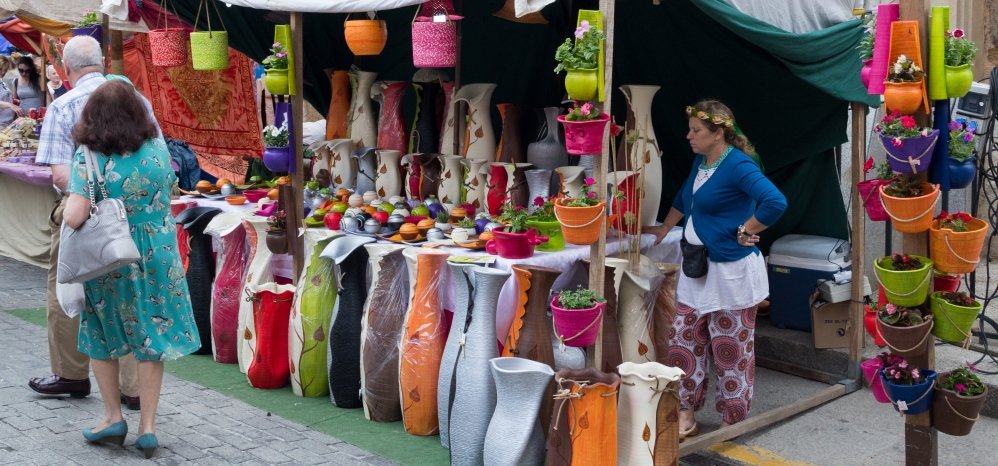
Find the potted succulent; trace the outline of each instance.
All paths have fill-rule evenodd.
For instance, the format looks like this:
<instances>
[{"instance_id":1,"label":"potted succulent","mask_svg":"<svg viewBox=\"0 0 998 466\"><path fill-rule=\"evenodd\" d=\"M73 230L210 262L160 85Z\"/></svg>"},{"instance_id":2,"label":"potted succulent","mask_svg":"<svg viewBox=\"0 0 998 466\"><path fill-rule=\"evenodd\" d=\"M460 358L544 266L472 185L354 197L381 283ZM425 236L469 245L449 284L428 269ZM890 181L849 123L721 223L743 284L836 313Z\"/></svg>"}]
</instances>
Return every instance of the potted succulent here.
<instances>
[{"instance_id":1,"label":"potted succulent","mask_svg":"<svg viewBox=\"0 0 998 466\"><path fill-rule=\"evenodd\" d=\"M976 173L976 135L977 127L976 122L969 122L962 117L949 123L948 162L950 186L953 190L968 187L973 180Z\"/></svg>"},{"instance_id":2,"label":"potted succulent","mask_svg":"<svg viewBox=\"0 0 998 466\"><path fill-rule=\"evenodd\" d=\"M267 228L266 245L271 252L275 254L286 254L288 250L286 214L284 210L279 210L267 218L268 227Z\"/></svg>"},{"instance_id":3,"label":"potted succulent","mask_svg":"<svg viewBox=\"0 0 998 466\"><path fill-rule=\"evenodd\" d=\"M568 346L579 347L586 347L595 343L600 326L601 327L606 300L602 298L592 289L585 289L581 288L574 290L565 290L555 295L551 302L552 319L556 335L561 342Z\"/></svg>"},{"instance_id":4,"label":"potted succulent","mask_svg":"<svg viewBox=\"0 0 998 466\"><path fill-rule=\"evenodd\" d=\"M600 200L593 188L596 181L592 178L586 178L580 190L580 198L563 198L557 201L554 206L554 213L561 226L562 232L566 241L572 244L587 245L595 243L598 239L606 217L605 201Z\"/></svg>"},{"instance_id":5,"label":"potted succulent","mask_svg":"<svg viewBox=\"0 0 998 466\"><path fill-rule=\"evenodd\" d=\"M435 227L439 229L445 233L451 231L452 226L449 222L450 214L445 211L447 210L443 210L438 212L436 216L436 220Z\"/></svg>"},{"instance_id":6,"label":"potted succulent","mask_svg":"<svg viewBox=\"0 0 998 466\"><path fill-rule=\"evenodd\" d=\"M890 217L894 229L903 233L920 233L930 229L932 221L932 213L939 196L939 186L921 181L912 176L899 175L880 185L880 198L885 210Z\"/></svg>"},{"instance_id":7,"label":"potted succulent","mask_svg":"<svg viewBox=\"0 0 998 466\"><path fill-rule=\"evenodd\" d=\"M566 114L557 116L557 120L564 126L566 151L570 154L576 155L597 154L602 153L604 127L610 120L609 115L602 112L594 102L580 102L576 101Z\"/></svg>"},{"instance_id":8,"label":"potted succulent","mask_svg":"<svg viewBox=\"0 0 998 466\"><path fill-rule=\"evenodd\" d=\"M948 98L957 98L965 96L973 83L973 73L970 67L974 63L978 50L974 42L970 40L962 29L958 28L946 32L944 57L947 94Z\"/></svg>"},{"instance_id":9,"label":"potted succulent","mask_svg":"<svg viewBox=\"0 0 998 466\"><path fill-rule=\"evenodd\" d=\"M291 154L289 144L289 132L286 120L280 127L269 125L264 128L262 132L265 148L263 155L263 162L267 169L275 173L288 172L291 160Z\"/></svg>"},{"instance_id":10,"label":"potted succulent","mask_svg":"<svg viewBox=\"0 0 998 466\"><path fill-rule=\"evenodd\" d=\"M932 313L936 317L932 334L941 340L964 346L969 345L972 336L971 329L982 310L983 305L965 292L950 292L936 291L930 295L930 302Z\"/></svg>"},{"instance_id":11,"label":"potted succulent","mask_svg":"<svg viewBox=\"0 0 998 466\"><path fill-rule=\"evenodd\" d=\"M960 436L969 434L987 398L988 388L979 378L973 365L968 363L968 367L963 367L938 375L932 409L933 426L939 431L949 435Z\"/></svg>"},{"instance_id":12,"label":"potted succulent","mask_svg":"<svg viewBox=\"0 0 998 466\"><path fill-rule=\"evenodd\" d=\"M901 358L897 363L881 368L881 377L885 390L896 410L906 414L913 415L925 412L932 406L933 390L936 373L928 369L912 367L905 359Z\"/></svg>"},{"instance_id":13,"label":"potted succulent","mask_svg":"<svg viewBox=\"0 0 998 466\"><path fill-rule=\"evenodd\" d=\"M887 153L887 159L893 171L902 174L915 174L928 171L933 151L939 135L939 130L918 126L913 117L909 115L903 115L896 110L885 116L880 122L874 126L874 132L878 132L882 144Z\"/></svg>"},{"instance_id":14,"label":"potted succulent","mask_svg":"<svg viewBox=\"0 0 998 466\"><path fill-rule=\"evenodd\" d=\"M475 221L469 217L464 217L456 222L451 232L451 239L457 242L466 242L470 240L470 238L476 235Z\"/></svg>"},{"instance_id":15,"label":"potted succulent","mask_svg":"<svg viewBox=\"0 0 998 466\"><path fill-rule=\"evenodd\" d=\"M95 11L90 11L83 16L71 30L72 36L92 36L98 43L102 42L102 23L100 14Z\"/></svg>"},{"instance_id":16,"label":"potted succulent","mask_svg":"<svg viewBox=\"0 0 998 466\"><path fill-rule=\"evenodd\" d=\"M930 334L933 326L933 320L932 315L917 307L900 306L888 302L878 313L877 330L893 353L905 357L917 356L925 351L927 344L931 344Z\"/></svg>"},{"instance_id":17,"label":"potted succulent","mask_svg":"<svg viewBox=\"0 0 998 466\"><path fill-rule=\"evenodd\" d=\"M915 113L923 103L923 85L924 71L907 56L900 54L894 64L888 68L888 73L885 83L884 97L886 106L889 111L895 111L909 115Z\"/></svg>"},{"instance_id":18,"label":"potted succulent","mask_svg":"<svg viewBox=\"0 0 998 466\"><path fill-rule=\"evenodd\" d=\"M856 48L859 53L859 58L863 65L860 73L861 81L864 87L869 87L870 74L872 70L872 57L875 44L875 36L876 14L865 15L864 22L864 34Z\"/></svg>"},{"instance_id":19,"label":"potted succulent","mask_svg":"<svg viewBox=\"0 0 998 466\"><path fill-rule=\"evenodd\" d=\"M492 229L494 239L486 242L486 251L490 254L498 254L501 258L512 259L523 259L531 257L534 253L535 246L548 240L547 237L539 235L535 229L527 227L528 212L523 207L515 206L510 202L505 202L500 220L505 226L501 228Z\"/></svg>"},{"instance_id":20,"label":"potted succulent","mask_svg":"<svg viewBox=\"0 0 998 466\"><path fill-rule=\"evenodd\" d=\"M262 65L266 68L265 86L270 93L274 95L289 95L288 68L288 52L285 46L278 42L273 42L271 49L271 54L262 60Z\"/></svg>"},{"instance_id":21,"label":"potted succulent","mask_svg":"<svg viewBox=\"0 0 998 466\"><path fill-rule=\"evenodd\" d=\"M880 373L884 367L891 367L904 359L899 356L885 352L881 352L878 356L865 360L861 364L861 368L868 385L876 401L883 403L891 403L891 399L887 396Z\"/></svg>"},{"instance_id":22,"label":"potted succulent","mask_svg":"<svg viewBox=\"0 0 998 466\"><path fill-rule=\"evenodd\" d=\"M930 254L935 262L935 267L938 271L954 274L969 273L975 270L980 260L980 255L988 235L989 225L987 221L973 217L965 212L959 212L951 214L943 210L931 224L929 238Z\"/></svg>"},{"instance_id":23,"label":"potted succulent","mask_svg":"<svg viewBox=\"0 0 998 466\"><path fill-rule=\"evenodd\" d=\"M863 205L868 217L872 221L887 221L889 217L882 203L879 198L879 189L882 184L888 183L896 176L890 168L889 162L885 161L875 166L873 157L871 155L864 164L864 176L875 167L877 177L857 182L857 188L860 194Z\"/></svg>"},{"instance_id":24,"label":"potted succulent","mask_svg":"<svg viewBox=\"0 0 998 466\"><path fill-rule=\"evenodd\" d=\"M565 87L569 98L573 100L590 100L597 97L598 83L599 79L598 72L600 56L600 52L605 35L597 28L593 26L587 21L582 20L574 33L574 38L567 38L556 50L555 59L558 63L554 70L556 74L566 69Z\"/></svg>"},{"instance_id":25,"label":"potted succulent","mask_svg":"<svg viewBox=\"0 0 998 466\"><path fill-rule=\"evenodd\" d=\"M534 199L533 204L535 209L526 222L527 227L534 228L543 235L547 236L548 241L537 246L538 250L546 252L553 252L563 250L565 246L565 240L562 234L561 225L554 213L554 206L555 198L545 199L539 196Z\"/></svg>"}]
</instances>

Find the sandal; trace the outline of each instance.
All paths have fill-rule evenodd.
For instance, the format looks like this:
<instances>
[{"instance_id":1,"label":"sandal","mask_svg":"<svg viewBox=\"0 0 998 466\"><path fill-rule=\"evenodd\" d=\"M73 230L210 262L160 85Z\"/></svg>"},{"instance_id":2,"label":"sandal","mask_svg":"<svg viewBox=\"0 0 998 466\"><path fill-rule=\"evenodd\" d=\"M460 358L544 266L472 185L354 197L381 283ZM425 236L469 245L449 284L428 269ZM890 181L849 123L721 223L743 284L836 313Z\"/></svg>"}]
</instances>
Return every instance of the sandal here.
<instances>
[{"instance_id":1,"label":"sandal","mask_svg":"<svg viewBox=\"0 0 998 466\"><path fill-rule=\"evenodd\" d=\"M680 442L687 437L692 437L700 434L698 423L694 422L693 426L688 429L684 431L682 430L679 431L679 436Z\"/></svg>"}]
</instances>

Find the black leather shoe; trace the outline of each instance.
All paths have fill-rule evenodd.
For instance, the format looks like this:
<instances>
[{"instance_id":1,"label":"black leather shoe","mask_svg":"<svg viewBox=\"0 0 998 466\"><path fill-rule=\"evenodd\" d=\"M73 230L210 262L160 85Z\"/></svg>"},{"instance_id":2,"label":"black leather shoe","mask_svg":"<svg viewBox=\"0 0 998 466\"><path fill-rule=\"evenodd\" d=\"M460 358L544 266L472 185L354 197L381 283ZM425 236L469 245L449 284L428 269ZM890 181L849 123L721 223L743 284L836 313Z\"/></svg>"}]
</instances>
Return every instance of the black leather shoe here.
<instances>
[{"instance_id":1,"label":"black leather shoe","mask_svg":"<svg viewBox=\"0 0 998 466\"><path fill-rule=\"evenodd\" d=\"M76 380L66 379L56 375L39 378L33 378L29 380L29 387L37 393L45 395L68 395L73 398L81 398L89 396L91 392L91 384L89 379Z\"/></svg>"},{"instance_id":2,"label":"black leather shoe","mask_svg":"<svg viewBox=\"0 0 998 466\"><path fill-rule=\"evenodd\" d=\"M126 406L130 410L136 411L140 409L140 397L137 396L133 397L122 394L120 400L122 405Z\"/></svg>"}]
</instances>

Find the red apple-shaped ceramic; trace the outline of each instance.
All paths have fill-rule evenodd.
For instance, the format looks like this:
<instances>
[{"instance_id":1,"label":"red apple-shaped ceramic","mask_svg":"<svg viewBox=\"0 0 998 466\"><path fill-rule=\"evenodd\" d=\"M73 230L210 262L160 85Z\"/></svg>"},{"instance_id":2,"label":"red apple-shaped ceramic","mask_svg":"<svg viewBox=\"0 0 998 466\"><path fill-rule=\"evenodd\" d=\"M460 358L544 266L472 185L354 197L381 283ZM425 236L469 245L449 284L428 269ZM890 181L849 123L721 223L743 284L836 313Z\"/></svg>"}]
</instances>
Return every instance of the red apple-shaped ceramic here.
<instances>
[{"instance_id":1,"label":"red apple-shaped ceramic","mask_svg":"<svg viewBox=\"0 0 998 466\"><path fill-rule=\"evenodd\" d=\"M382 224L386 224L388 222L389 214L388 212L382 211L377 211L372 214L372 217Z\"/></svg>"},{"instance_id":2,"label":"red apple-shaped ceramic","mask_svg":"<svg viewBox=\"0 0 998 466\"><path fill-rule=\"evenodd\" d=\"M328 229L333 230L340 230L340 221L344 215L342 213L334 211L326 214L323 219L325 225Z\"/></svg>"}]
</instances>

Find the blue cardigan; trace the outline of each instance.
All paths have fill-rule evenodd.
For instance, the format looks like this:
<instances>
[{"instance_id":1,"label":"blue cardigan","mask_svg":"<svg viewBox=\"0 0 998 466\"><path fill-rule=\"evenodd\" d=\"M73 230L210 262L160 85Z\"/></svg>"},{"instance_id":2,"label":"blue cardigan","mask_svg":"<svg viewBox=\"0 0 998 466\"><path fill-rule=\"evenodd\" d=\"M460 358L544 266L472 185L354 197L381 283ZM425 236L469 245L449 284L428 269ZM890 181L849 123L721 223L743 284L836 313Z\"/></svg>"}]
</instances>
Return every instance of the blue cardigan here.
<instances>
[{"instance_id":1,"label":"blue cardigan","mask_svg":"<svg viewBox=\"0 0 998 466\"><path fill-rule=\"evenodd\" d=\"M786 198L762 172L750 157L738 149L733 149L712 175L694 195L692 191L694 181L704 156L698 155L694 158L692 170L675 198L672 207L687 215L692 213L696 220L696 233L707 247L709 259L715 262L729 262L741 259L751 253L759 251L757 247L744 247L737 243L736 229L754 214L757 220L766 226L770 226L777 221L787 207Z\"/></svg>"}]
</instances>

